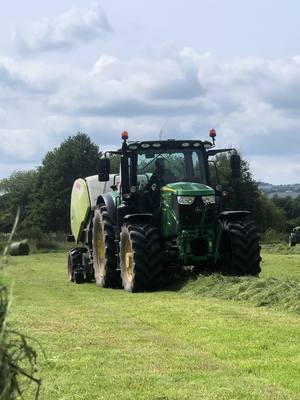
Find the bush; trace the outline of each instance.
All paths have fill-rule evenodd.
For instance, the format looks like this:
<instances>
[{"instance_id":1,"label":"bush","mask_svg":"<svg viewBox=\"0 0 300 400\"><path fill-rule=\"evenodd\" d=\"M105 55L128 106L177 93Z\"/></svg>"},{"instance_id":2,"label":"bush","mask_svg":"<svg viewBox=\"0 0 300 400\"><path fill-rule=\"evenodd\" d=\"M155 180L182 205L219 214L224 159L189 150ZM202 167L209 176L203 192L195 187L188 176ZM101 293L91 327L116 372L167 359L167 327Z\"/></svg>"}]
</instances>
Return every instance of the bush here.
<instances>
[{"instance_id":1,"label":"bush","mask_svg":"<svg viewBox=\"0 0 300 400\"><path fill-rule=\"evenodd\" d=\"M288 241L288 236L287 234L282 232L278 232L277 230L270 228L269 229L268 228L262 236L261 234L261 241L265 243L278 243L283 242L287 243Z\"/></svg>"}]
</instances>

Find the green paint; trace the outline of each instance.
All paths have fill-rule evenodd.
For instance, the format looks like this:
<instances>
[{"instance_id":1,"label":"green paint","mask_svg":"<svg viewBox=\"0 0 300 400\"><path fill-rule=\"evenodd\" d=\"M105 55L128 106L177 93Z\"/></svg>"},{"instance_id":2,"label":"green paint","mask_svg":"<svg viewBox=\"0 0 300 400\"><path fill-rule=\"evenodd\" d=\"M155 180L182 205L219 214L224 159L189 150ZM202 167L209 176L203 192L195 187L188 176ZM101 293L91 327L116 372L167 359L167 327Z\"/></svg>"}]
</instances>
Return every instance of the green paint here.
<instances>
[{"instance_id":1,"label":"green paint","mask_svg":"<svg viewBox=\"0 0 300 400\"><path fill-rule=\"evenodd\" d=\"M178 203L177 196L191 196L198 197L214 195L214 190L208 186L203 184L191 182L179 182L166 185L161 190L162 207L161 210L161 234L165 241L165 247L166 261L173 257L174 262L188 265L203 262L213 262L218 258L217 248L219 241L219 234L215 234L215 229L214 222L207 225L204 223L206 210L205 208L201 218L201 222L195 226L183 227L178 218ZM205 255L201 256L193 254L192 247L193 241L200 238L205 239L208 244L208 249ZM173 251L175 247L177 247L177 252Z\"/></svg>"},{"instance_id":2,"label":"green paint","mask_svg":"<svg viewBox=\"0 0 300 400\"><path fill-rule=\"evenodd\" d=\"M162 191L171 191L177 195L184 196L205 196L214 195L214 190L210 187L206 185L198 183L190 182L176 182L178 183L173 183L166 185L163 189L162 187Z\"/></svg>"}]
</instances>

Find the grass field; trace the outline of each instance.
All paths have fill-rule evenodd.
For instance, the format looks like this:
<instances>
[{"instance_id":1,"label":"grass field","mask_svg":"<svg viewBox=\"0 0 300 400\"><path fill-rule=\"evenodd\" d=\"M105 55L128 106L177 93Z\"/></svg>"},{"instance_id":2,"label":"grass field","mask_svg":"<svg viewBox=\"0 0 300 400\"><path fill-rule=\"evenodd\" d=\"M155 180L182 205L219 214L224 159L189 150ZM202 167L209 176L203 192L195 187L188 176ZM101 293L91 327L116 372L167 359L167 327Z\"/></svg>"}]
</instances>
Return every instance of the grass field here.
<instances>
[{"instance_id":1,"label":"grass field","mask_svg":"<svg viewBox=\"0 0 300 400\"><path fill-rule=\"evenodd\" d=\"M201 277L178 290L166 290L154 293L132 294L119 290L98 289L94 284L75 285L68 282L66 276L66 254L61 252L11 258L10 266L5 270L5 281L14 281L10 322L19 329L38 340L47 354L47 359L41 354L39 359L40 375L43 379L42 399L147 399L151 400L196 399L300 399L300 318L297 312L298 290L300 286L300 254L289 254L263 253L262 274L255 282L267 282L267 288L262 284L261 292L268 289L270 279L276 283L272 291L278 301L269 302L266 307L257 307L257 301L250 296L240 296L244 282L214 277ZM289 292L289 286L279 286L288 282L292 286L288 297L295 301L287 304L282 292Z\"/></svg>"}]
</instances>

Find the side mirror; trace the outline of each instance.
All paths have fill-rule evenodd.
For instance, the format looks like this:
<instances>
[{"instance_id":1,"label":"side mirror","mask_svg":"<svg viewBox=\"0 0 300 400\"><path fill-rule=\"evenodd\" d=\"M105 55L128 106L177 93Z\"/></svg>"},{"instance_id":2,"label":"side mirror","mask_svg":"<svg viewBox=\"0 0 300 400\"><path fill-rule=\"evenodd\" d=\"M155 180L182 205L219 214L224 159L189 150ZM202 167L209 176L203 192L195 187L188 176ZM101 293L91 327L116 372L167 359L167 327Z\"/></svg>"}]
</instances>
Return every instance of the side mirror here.
<instances>
[{"instance_id":1,"label":"side mirror","mask_svg":"<svg viewBox=\"0 0 300 400\"><path fill-rule=\"evenodd\" d=\"M104 182L109 181L110 165L110 159L108 158L103 158L99 160L99 168L98 179L100 182Z\"/></svg>"},{"instance_id":2,"label":"side mirror","mask_svg":"<svg viewBox=\"0 0 300 400\"><path fill-rule=\"evenodd\" d=\"M230 163L232 175L233 178L240 178L241 176L241 161L240 156L236 154L232 154L230 158Z\"/></svg>"}]
</instances>

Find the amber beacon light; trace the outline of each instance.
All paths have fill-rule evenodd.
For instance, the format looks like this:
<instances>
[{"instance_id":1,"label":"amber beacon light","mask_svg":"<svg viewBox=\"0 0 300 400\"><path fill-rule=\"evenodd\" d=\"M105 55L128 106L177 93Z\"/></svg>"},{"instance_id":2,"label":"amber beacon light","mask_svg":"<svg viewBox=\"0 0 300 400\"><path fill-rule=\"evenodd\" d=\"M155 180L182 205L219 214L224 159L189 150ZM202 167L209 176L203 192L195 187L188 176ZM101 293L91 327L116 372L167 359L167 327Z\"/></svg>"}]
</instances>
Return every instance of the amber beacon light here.
<instances>
[{"instance_id":1,"label":"amber beacon light","mask_svg":"<svg viewBox=\"0 0 300 400\"><path fill-rule=\"evenodd\" d=\"M127 140L128 138L128 132L127 131L123 131L121 134L121 138L124 140Z\"/></svg>"},{"instance_id":2,"label":"amber beacon light","mask_svg":"<svg viewBox=\"0 0 300 400\"><path fill-rule=\"evenodd\" d=\"M216 135L216 131L213 127L212 129L210 129L209 133L209 137L212 138L214 144L215 142Z\"/></svg>"}]
</instances>

